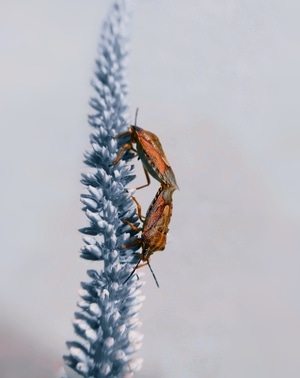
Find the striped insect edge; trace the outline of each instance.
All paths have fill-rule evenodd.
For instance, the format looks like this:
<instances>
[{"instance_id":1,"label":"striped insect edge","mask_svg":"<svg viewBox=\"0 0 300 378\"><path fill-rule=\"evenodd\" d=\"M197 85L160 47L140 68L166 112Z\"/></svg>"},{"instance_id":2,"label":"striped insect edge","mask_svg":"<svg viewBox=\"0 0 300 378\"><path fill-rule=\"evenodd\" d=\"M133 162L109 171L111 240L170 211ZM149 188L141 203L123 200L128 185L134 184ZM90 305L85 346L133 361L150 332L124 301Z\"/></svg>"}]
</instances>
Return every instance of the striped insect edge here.
<instances>
[{"instance_id":1,"label":"striped insect edge","mask_svg":"<svg viewBox=\"0 0 300 378\"><path fill-rule=\"evenodd\" d=\"M158 287L158 283L150 265L150 258L153 253L159 251L163 251L165 248L167 240L167 235L172 214L173 205L172 198L173 193L177 188L161 185L146 214L141 231L141 236L131 243L124 246L125 249L138 244L142 247L142 251L139 255L139 260L130 275L124 283L130 279L136 270L148 264ZM134 229L136 229L136 225L131 225L129 221L122 220ZM140 211L140 206L138 206L138 211Z\"/></svg>"},{"instance_id":2,"label":"striped insect edge","mask_svg":"<svg viewBox=\"0 0 300 378\"><path fill-rule=\"evenodd\" d=\"M126 136L130 136L130 141L127 141L121 148L115 160L112 164L114 165L118 163L121 159L126 150L131 150L136 153L141 160L142 161L147 181L147 183L137 188L140 189L149 185L150 185L150 179L149 174L163 185L167 186L171 186L178 190L178 187L174 173L161 145L159 138L153 133L135 125L130 126L128 131L117 136L117 138L122 138ZM136 147L133 147L135 143Z\"/></svg>"}]
</instances>

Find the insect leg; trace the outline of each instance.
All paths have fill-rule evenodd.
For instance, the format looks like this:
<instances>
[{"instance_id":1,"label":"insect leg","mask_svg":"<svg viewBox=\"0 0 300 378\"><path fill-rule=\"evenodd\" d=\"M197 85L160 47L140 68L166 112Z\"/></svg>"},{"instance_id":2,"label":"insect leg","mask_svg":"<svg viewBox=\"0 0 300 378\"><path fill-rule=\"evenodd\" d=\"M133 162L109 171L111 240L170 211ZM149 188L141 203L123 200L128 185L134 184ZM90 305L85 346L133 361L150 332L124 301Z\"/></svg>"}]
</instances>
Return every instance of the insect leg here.
<instances>
[{"instance_id":1,"label":"insect leg","mask_svg":"<svg viewBox=\"0 0 300 378\"><path fill-rule=\"evenodd\" d=\"M125 219L123 219L122 222L130 226L132 230L137 231L142 231L142 228L136 226L132 223L129 221Z\"/></svg>"},{"instance_id":2,"label":"insect leg","mask_svg":"<svg viewBox=\"0 0 300 378\"><path fill-rule=\"evenodd\" d=\"M141 206L140 204L134 196L131 196L131 197L135 203L137 207L137 211L139 219L143 222L144 222L145 218L146 217L142 216L141 211Z\"/></svg>"},{"instance_id":3,"label":"insect leg","mask_svg":"<svg viewBox=\"0 0 300 378\"><path fill-rule=\"evenodd\" d=\"M121 160L122 156L126 150L131 150L136 151L133 147L131 143L127 143L123 145L118 154L116 159L115 160L112 164L113 165L115 165Z\"/></svg>"},{"instance_id":4,"label":"insect leg","mask_svg":"<svg viewBox=\"0 0 300 378\"><path fill-rule=\"evenodd\" d=\"M137 239L130 243L122 246L119 248L123 249L130 248L137 245L141 244L141 239L137 238L139 239Z\"/></svg>"},{"instance_id":5,"label":"insect leg","mask_svg":"<svg viewBox=\"0 0 300 378\"><path fill-rule=\"evenodd\" d=\"M144 172L146 177L147 183L143 185L136 188L136 190L149 186L151 181L150 178L149 174L145 167L143 165Z\"/></svg>"},{"instance_id":6,"label":"insect leg","mask_svg":"<svg viewBox=\"0 0 300 378\"><path fill-rule=\"evenodd\" d=\"M132 133L130 132L132 131L128 131L126 132L125 132L116 136L115 138L119 139L126 136L130 135L130 137Z\"/></svg>"}]
</instances>

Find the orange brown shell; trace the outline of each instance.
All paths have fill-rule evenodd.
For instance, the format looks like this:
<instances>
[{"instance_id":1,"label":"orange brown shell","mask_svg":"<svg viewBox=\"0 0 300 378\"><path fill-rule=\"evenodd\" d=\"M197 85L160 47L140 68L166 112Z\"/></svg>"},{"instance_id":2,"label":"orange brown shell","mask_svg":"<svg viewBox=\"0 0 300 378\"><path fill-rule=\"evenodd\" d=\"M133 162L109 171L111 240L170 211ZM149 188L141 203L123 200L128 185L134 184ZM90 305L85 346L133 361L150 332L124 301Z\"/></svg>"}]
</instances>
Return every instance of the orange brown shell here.
<instances>
[{"instance_id":1,"label":"orange brown shell","mask_svg":"<svg viewBox=\"0 0 300 378\"><path fill-rule=\"evenodd\" d=\"M131 133L132 137L132 141L136 143L137 149L138 154L142 161L144 166L149 173L156 179L161 183L168 186L172 186L178 188L174 173L163 150L163 149L158 137L153 133L136 126L130 126Z\"/></svg>"},{"instance_id":2,"label":"orange brown shell","mask_svg":"<svg viewBox=\"0 0 300 378\"><path fill-rule=\"evenodd\" d=\"M166 243L167 235L169 228L169 224L171 219L173 206L172 203L172 195L175 190L175 187L161 186L159 189L147 212L143 226L141 238L142 250L142 261L148 261L151 255L155 252L164 250Z\"/></svg>"}]
</instances>

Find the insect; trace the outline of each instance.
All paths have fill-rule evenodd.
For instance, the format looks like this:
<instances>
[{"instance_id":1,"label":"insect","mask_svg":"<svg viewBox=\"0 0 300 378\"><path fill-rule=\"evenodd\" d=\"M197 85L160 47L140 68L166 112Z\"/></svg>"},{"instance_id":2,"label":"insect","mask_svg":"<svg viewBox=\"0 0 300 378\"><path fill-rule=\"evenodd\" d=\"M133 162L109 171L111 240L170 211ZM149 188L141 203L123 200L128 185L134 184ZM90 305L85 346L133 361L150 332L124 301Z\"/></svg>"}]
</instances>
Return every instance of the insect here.
<instances>
[{"instance_id":1,"label":"insect","mask_svg":"<svg viewBox=\"0 0 300 378\"><path fill-rule=\"evenodd\" d=\"M122 146L113 164L114 165L118 163L126 150L131 150L137 153L143 164L143 168L146 176L147 183L137 188L140 189L149 185L150 185L150 178L149 173L152 176L162 184L176 188L178 188L174 173L168 161L158 137L153 133L136 126L138 110L137 108L135 120L135 125L131 125L128 131L117 136L118 139L126 136L130 136L130 141ZM136 143L136 148L132 145Z\"/></svg>"},{"instance_id":2,"label":"insect","mask_svg":"<svg viewBox=\"0 0 300 378\"><path fill-rule=\"evenodd\" d=\"M135 245L139 245L142 247L142 251L139 257L139 260L134 269L124 283L127 282L137 269L146 265L148 265L151 271L157 285L159 287L158 282L153 272L149 262L152 254L157 251L161 251L165 249L166 242L167 238L168 228L172 214L173 205L172 202L172 195L176 188L173 186L167 186L161 185L147 212L144 220L142 220L141 213L141 209L135 198L134 199L138 206L138 215L143 222L143 226L141 229L132 224L128 220L123 220L123 222L129 225L134 230L142 231L141 237L129 244L124 246L124 249Z\"/></svg>"}]
</instances>

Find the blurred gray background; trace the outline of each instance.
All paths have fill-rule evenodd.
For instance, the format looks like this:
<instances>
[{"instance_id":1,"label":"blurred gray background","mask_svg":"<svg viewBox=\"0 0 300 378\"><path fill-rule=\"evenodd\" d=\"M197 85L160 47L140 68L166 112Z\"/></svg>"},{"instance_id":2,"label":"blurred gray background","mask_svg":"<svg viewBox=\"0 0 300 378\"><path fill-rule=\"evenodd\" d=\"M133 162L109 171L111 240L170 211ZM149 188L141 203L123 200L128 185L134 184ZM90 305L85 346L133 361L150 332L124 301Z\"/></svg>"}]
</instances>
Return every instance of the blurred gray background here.
<instances>
[{"instance_id":1,"label":"blurred gray background","mask_svg":"<svg viewBox=\"0 0 300 378\"><path fill-rule=\"evenodd\" d=\"M144 357L144 368L136 377L143 378L219 377L226 378L280 377L297 376L300 368L299 233L300 203L299 199L300 117L299 97L300 29L299 18L300 6L297 1L255 0L198 0L178 1L139 0L135 2L129 70L131 116L139 106L139 125L158 134L175 172L181 190L174 193L174 211L166 251L153 255L152 264L161 286L159 291L146 268L144 293L147 297L140 315L143 322L144 343L138 355ZM110 1L88 0L33 1L2 0L0 4L0 70L1 238L0 291L1 301L0 332L2 360L16 359L31 344L32 353L54 372L61 366L60 356L66 352L65 341L74 339L72 324L80 282L87 279L86 270L99 265L78 258L83 243L77 229L88 225L79 200L83 188L79 181L81 172L85 170L82 160L84 150L88 148L90 130L87 123L88 101L93 92L90 86L102 22L110 5ZM136 194L146 209L158 186L154 179L150 187ZM133 185L145 182L137 162L138 178Z\"/></svg>"}]
</instances>

